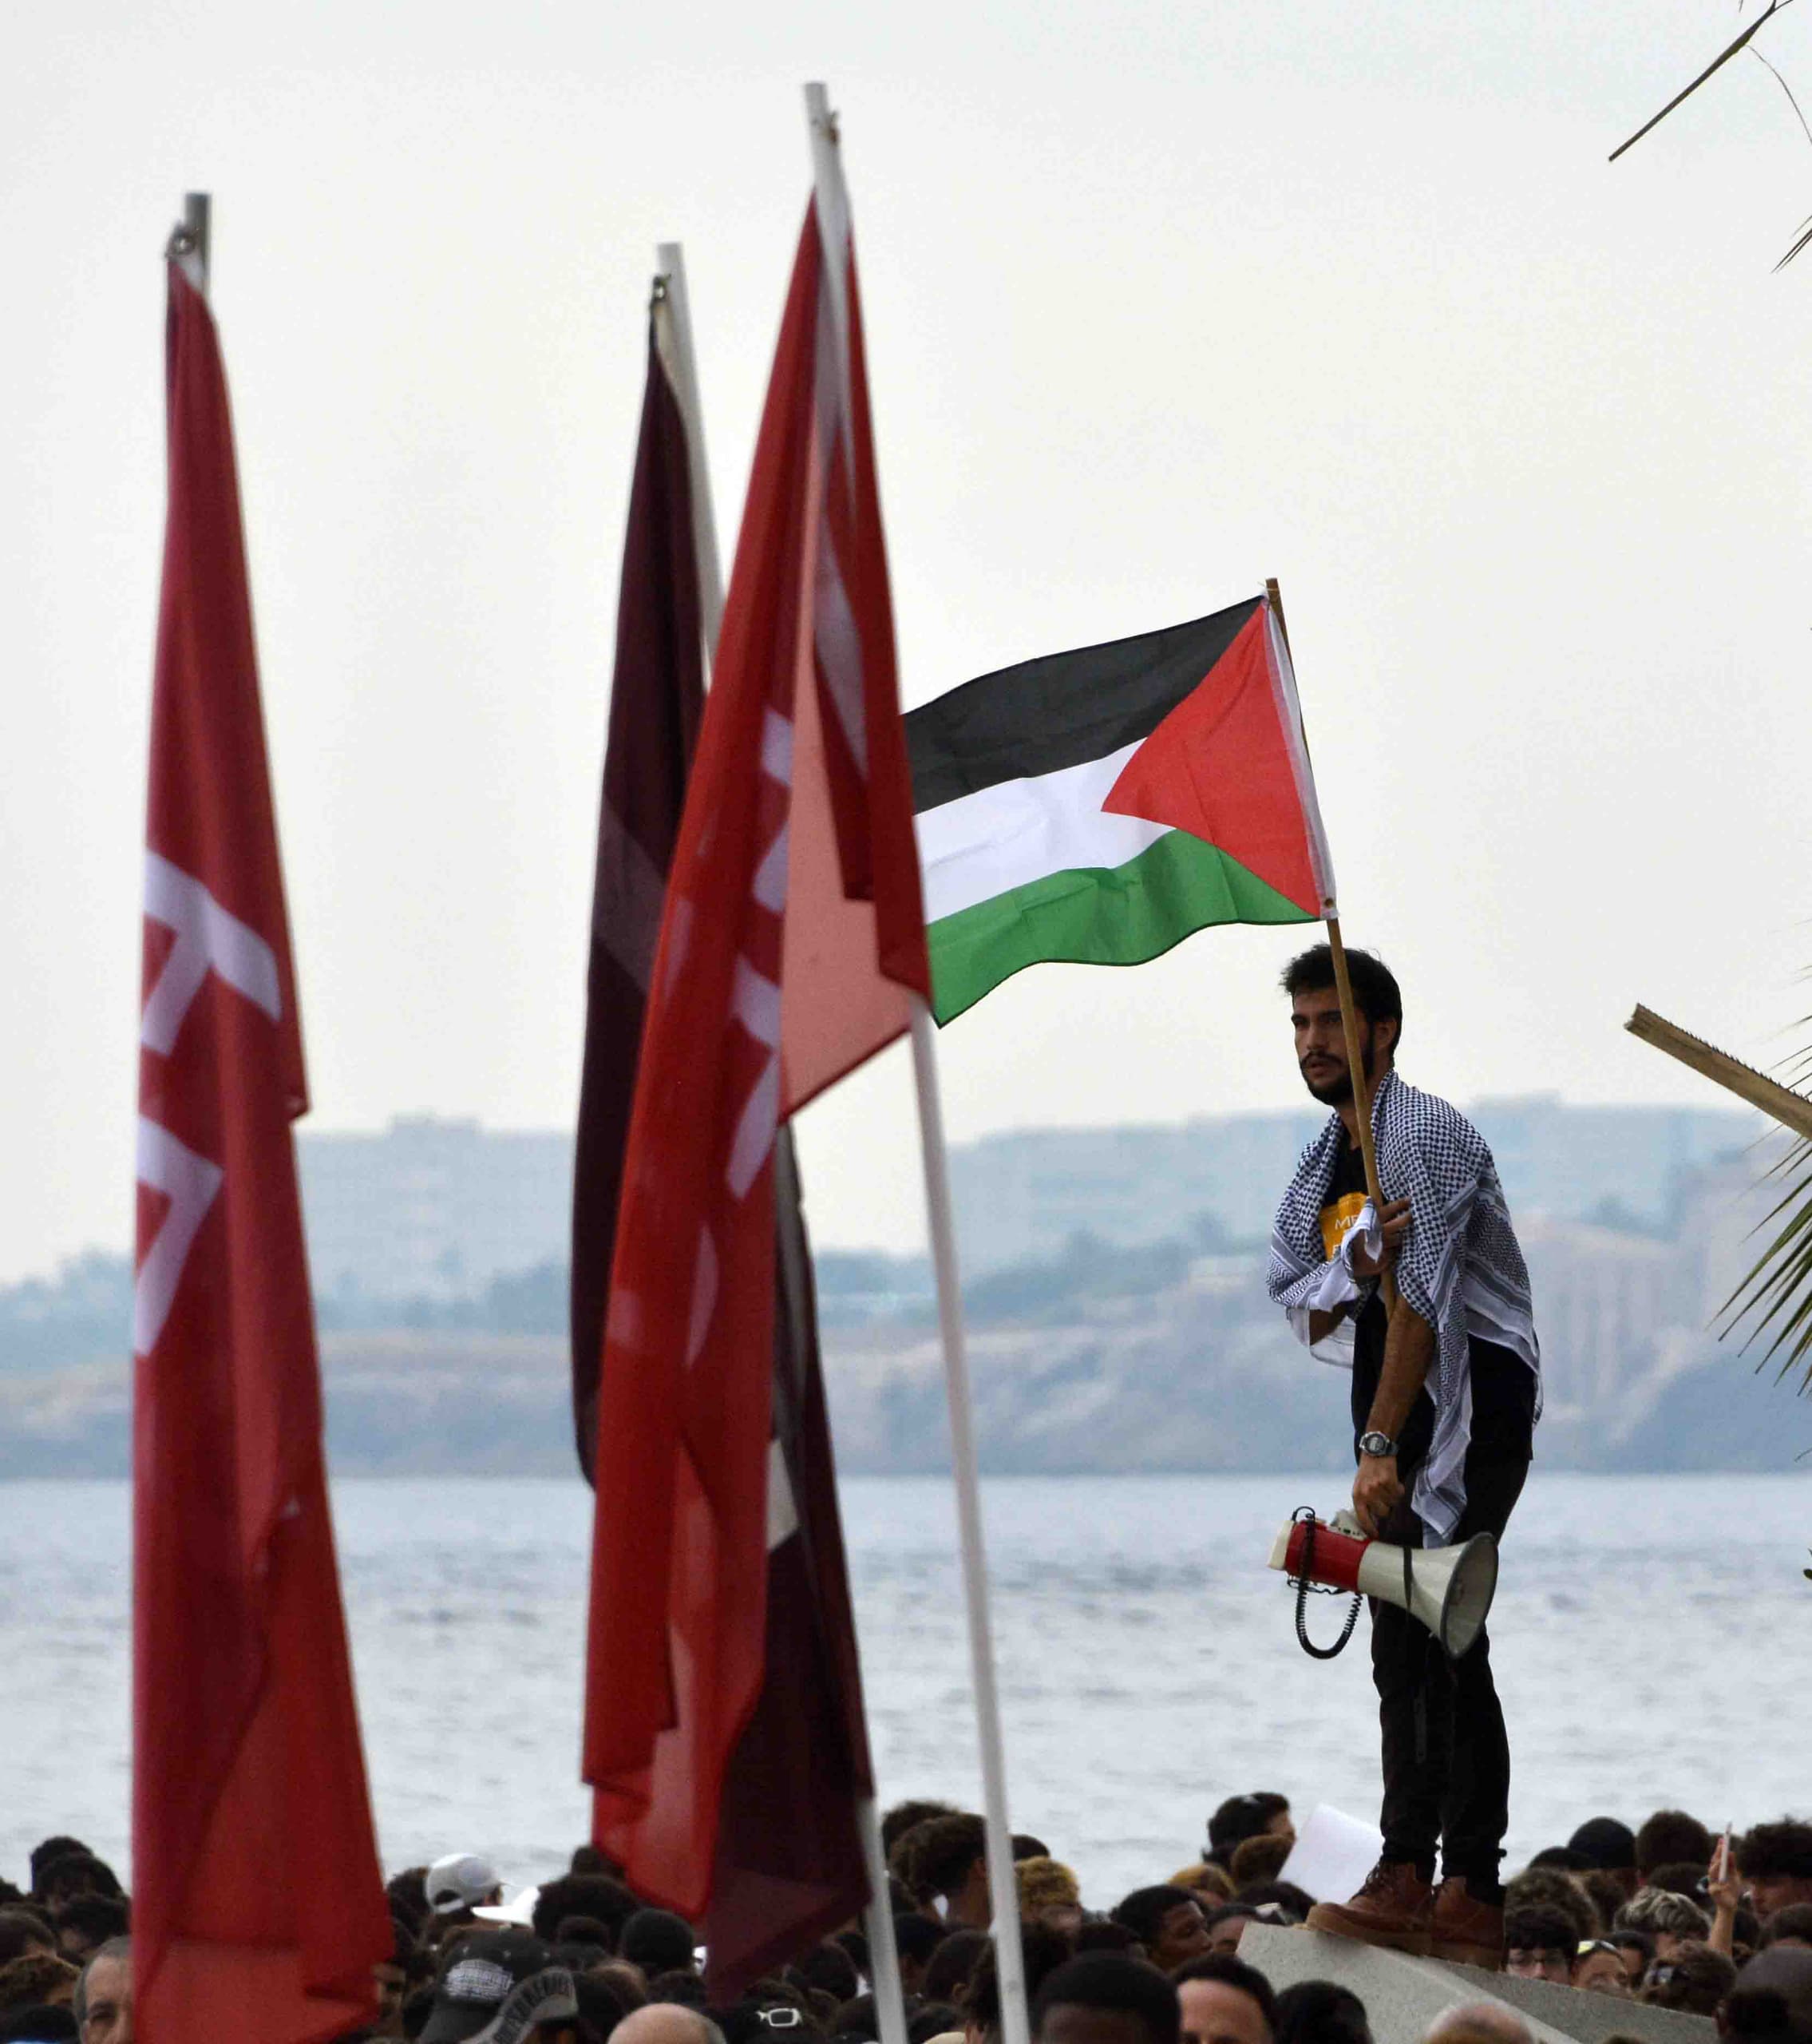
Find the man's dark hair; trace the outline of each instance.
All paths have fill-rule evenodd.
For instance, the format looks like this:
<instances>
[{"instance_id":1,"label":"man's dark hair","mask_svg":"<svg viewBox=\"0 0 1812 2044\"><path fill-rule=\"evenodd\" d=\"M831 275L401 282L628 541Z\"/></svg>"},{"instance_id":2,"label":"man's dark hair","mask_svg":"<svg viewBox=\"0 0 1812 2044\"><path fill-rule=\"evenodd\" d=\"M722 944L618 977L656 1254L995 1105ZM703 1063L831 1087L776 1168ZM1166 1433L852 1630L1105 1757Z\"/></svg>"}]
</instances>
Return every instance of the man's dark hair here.
<instances>
[{"instance_id":1,"label":"man's dark hair","mask_svg":"<svg viewBox=\"0 0 1812 2044\"><path fill-rule=\"evenodd\" d=\"M29 1860L34 1891L38 1891L42 1876L57 1859L70 1855L93 1857L91 1848L83 1841L69 1835L53 1835L40 1842L30 1853Z\"/></svg>"},{"instance_id":2,"label":"man's dark hair","mask_svg":"<svg viewBox=\"0 0 1812 2044\"><path fill-rule=\"evenodd\" d=\"M1276 1792L1256 1792L1228 1797L1217 1808L1208 1822L1208 1860L1225 1867L1236 1848L1246 1839L1264 1833L1275 1817L1289 1810L1288 1798ZM1333 984L1330 969L1330 977L1319 984Z\"/></svg>"},{"instance_id":3,"label":"man's dark hair","mask_svg":"<svg viewBox=\"0 0 1812 2044\"><path fill-rule=\"evenodd\" d=\"M1078 1955L1085 1952L1102 1951L1130 1954L1132 1948L1140 1942L1137 1934L1129 1927L1112 1919L1097 1915L1086 1918L1072 1938L1073 1949Z\"/></svg>"},{"instance_id":4,"label":"man's dark hair","mask_svg":"<svg viewBox=\"0 0 1812 2044\"><path fill-rule=\"evenodd\" d=\"M80 1895L90 1895L117 1898L123 1891L113 1868L93 1854L84 1852L65 1852L50 1860L34 1881L34 1893L40 1901L53 1904Z\"/></svg>"},{"instance_id":5,"label":"man's dark hair","mask_svg":"<svg viewBox=\"0 0 1812 2044\"><path fill-rule=\"evenodd\" d=\"M1812 2033L1812 1952L1778 1945L1755 1955L1744 1965L1723 2005L1719 2028L1726 2036L1779 2040L1779 2044L1798 2044Z\"/></svg>"},{"instance_id":6,"label":"man's dark hair","mask_svg":"<svg viewBox=\"0 0 1812 2044\"><path fill-rule=\"evenodd\" d=\"M96 1949L111 1939L125 1935L130 1928L129 1906L122 1897L91 1892L77 1893L57 1905L53 1917L60 1942L64 1932L73 1932L87 1948Z\"/></svg>"},{"instance_id":7,"label":"man's dark hair","mask_svg":"<svg viewBox=\"0 0 1812 2044\"><path fill-rule=\"evenodd\" d=\"M1022 1950L1025 1991L1029 2002L1035 1999L1043 1981L1073 1956L1068 1939L1047 1925L1029 1922L1022 1925ZM974 1968L960 2006L966 2020L984 2034L999 2034L1002 2024L998 1974L991 1940Z\"/></svg>"},{"instance_id":8,"label":"man's dark hair","mask_svg":"<svg viewBox=\"0 0 1812 2044\"><path fill-rule=\"evenodd\" d=\"M649 1972L648 1995L650 2003L675 2004L703 2011L708 2005L708 1994L703 1980L693 1967L670 1967Z\"/></svg>"},{"instance_id":9,"label":"man's dark hair","mask_svg":"<svg viewBox=\"0 0 1812 2044\"><path fill-rule=\"evenodd\" d=\"M1130 1928L1148 1947L1158 1936L1164 1918L1180 1904L1196 1903L1198 1899L1191 1891L1168 1884L1160 1884L1137 1889L1124 1897L1111 1912L1115 1919Z\"/></svg>"},{"instance_id":10,"label":"man's dark hair","mask_svg":"<svg viewBox=\"0 0 1812 2044\"><path fill-rule=\"evenodd\" d=\"M987 1933L978 1929L964 1928L949 1932L940 1941L928 1963L921 1983L921 1991L927 1999L959 2001L991 1942Z\"/></svg>"},{"instance_id":11,"label":"man's dark hair","mask_svg":"<svg viewBox=\"0 0 1812 2044\"><path fill-rule=\"evenodd\" d=\"M1276 1879L1293 1848L1290 1840L1279 1835L1263 1834L1243 1840L1234 1850L1228 1870L1237 1891Z\"/></svg>"},{"instance_id":12,"label":"man's dark hair","mask_svg":"<svg viewBox=\"0 0 1812 2044\"><path fill-rule=\"evenodd\" d=\"M0 1964L23 1955L31 1944L41 1943L55 1943L54 1933L49 1921L37 1910L21 1906L10 1906L0 1909Z\"/></svg>"},{"instance_id":13,"label":"man's dark hair","mask_svg":"<svg viewBox=\"0 0 1812 2044\"><path fill-rule=\"evenodd\" d=\"M1236 1919L1245 1921L1260 1920L1259 1911L1261 1905L1253 1902L1241 1900L1226 1902L1209 1911L1206 1916L1206 1926L1211 1932L1223 1923Z\"/></svg>"},{"instance_id":14,"label":"man's dark hair","mask_svg":"<svg viewBox=\"0 0 1812 2044\"><path fill-rule=\"evenodd\" d=\"M1635 1867L1636 1836L1628 1826L1612 1817L1601 1816L1589 1820L1578 1827L1568 1842L1570 1849L1584 1856L1588 1865L1616 1872Z\"/></svg>"},{"instance_id":15,"label":"man's dark hair","mask_svg":"<svg viewBox=\"0 0 1812 2044\"><path fill-rule=\"evenodd\" d=\"M1738 1971L1732 1960L1701 1941L1683 1941L1672 1959L1650 1967L1639 1997L1645 2003L1703 2016L1712 2016L1735 1984Z\"/></svg>"},{"instance_id":16,"label":"man's dark hair","mask_svg":"<svg viewBox=\"0 0 1812 2044\"><path fill-rule=\"evenodd\" d=\"M890 1856L894 1847L907 1832L932 1818L959 1814L954 1805L940 1800L914 1798L893 1805L880 1819L880 1828L884 1855Z\"/></svg>"},{"instance_id":17,"label":"man's dark hair","mask_svg":"<svg viewBox=\"0 0 1812 2044\"><path fill-rule=\"evenodd\" d=\"M1635 1837L1635 1865L1645 1880L1653 1869L1672 1863L1691 1860L1702 1869L1709 1864L1714 1842L1709 1831L1702 1823L1683 1811L1663 1809L1654 1813L1641 1825Z\"/></svg>"},{"instance_id":18,"label":"man's dark hair","mask_svg":"<svg viewBox=\"0 0 1812 2044\"><path fill-rule=\"evenodd\" d=\"M1760 1926L1759 1948L1764 1949L1785 1940L1790 1940L1812 1947L1812 1903L1797 1903L1784 1906L1766 1918Z\"/></svg>"},{"instance_id":19,"label":"man's dark hair","mask_svg":"<svg viewBox=\"0 0 1812 2044\"><path fill-rule=\"evenodd\" d=\"M1189 1981L1220 1982L1247 1994L1259 2006L1268 2030L1275 2035L1276 2026L1276 1997L1268 1979L1256 1968L1230 1954L1207 1954L1177 1967L1169 1977L1177 1988Z\"/></svg>"},{"instance_id":20,"label":"man's dark hair","mask_svg":"<svg viewBox=\"0 0 1812 2044\"><path fill-rule=\"evenodd\" d=\"M951 1896L959 1892L975 1862L985 1856L985 1824L980 1816L953 1813L926 1819L904 1834L893 1847L890 1865L919 1896Z\"/></svg>"},{"instance_id":21,"label":"man's dark hair","mask_svg":"<svg viewBox=\"0 0 1812 2044\"><path fill-rule=\"evenodd\" d=\"M1355 1004L1371 1026L1389 1020L1398 1024L1399 1041L1403 1019L1400 990L1392 972L1375 954L1362 949L1347 949L1346 958ZM1288 965L1280 980L1284 991L1292 997L1302 992L1332 989L1338 984L1331 946L1323 942L1301 953Z\"/></svg>"},{"instance_id":22,"label":"man's dark hair","mask_svg":"<svg viewBox=\"0 0 1812 2044\"><path fill-rule=\"evenodd\" d=\"M560 1923L571 1916L590 1918L607 1928L611 1949L615 1949L625 1925L643 1907L631 1891L620 1882L605 1874L572 1874L555 1879L540 1888L532 1913L532 1927L536 1935L548 1940L554 1938Z\"/></svg>"},{"instance_id":23,"label":"man's dark hair","mask_svg":"<svg viewBox=\"0 0 1812 2044\"><path fill-rule=\"evenodd\" d=\"M53 2005L42 2004L10 2010L0 2016L0 2044L60 2044L60 2040L79 2038L80 2031L69 2008Z\"/></svg>"},{"instance_id":24,"label":"man's dark hair","mask_svg":"<svg viewBox=\"0 0 1812 2044\"><path fill-rule=\"evenodd\" d=\"M655 1908L638 1908L623 1924L618 1946L622 1957L640 1967L650 1978L651 1988L655 1976L671 1971L694 1972L696 1941L691 1926L674 1912ZM574 1877L590 1880L602 1877Z\"/></svg>"},{"instance_id":25,"label":"man's dark hair","mask_svg":"<svg viewBox=\"0 0 1812 2044\"><path fill-rule=\"evenodd\" d=\"M930 2038L964 2026L964 2011L950 2003L922 2002L908 2012L907 2030L908 2044L929 2044Z\"/></svg>"},{"instance_id":26,"label":"man's dark hair","mask_svg":"<svg viewBox=\"0 0 1812 2044\"><path fill-rule=\"evenodd\" d=\"M1570 1964L1580 1941L1576 1924L1565 1911L1554 1907L1538 1904L1506 1912L1504 1929L1504 1949L1563 1954Z\"/></svg>"},{"instance_id":27,"label":"man's dark hair","mask_svg":"<svg viewBox=\"0 0 1812 2044\"><path fill-rule=\"evenodd\" d=\"M392 1915L401 1915L419 1930L429 1915L425 1893L425 1864L407 1868L393 1876L386 1884L386 1893Z\"/></svg>"},{"instance_id":28,"label":"man's dark hair","mask_svg":"<svg viewBox=\"0 0 1812 2044\"><path fill-rule=\"evenodd\" d=\"M1277 1994L1272 2027L1276 2044L1373 2044L1365 2004L1351 1990L1328 1981L1312 1979L1296 1982Z\"/></svg>"},{"instance_id":29,"label":"man's dark hair","mask_svg":"<svg viewBox=\"0 0 1812 2044\"><path fill-rule=\"evenodd\" d=\"M1576 1941L1598 1935L1602 1927L1597 1907L1578 1878L1555 1868L1527 1868L1505 1884L1506 1910L1548 1906L1560 1911L1574 1922Z\"/></svg>"},{"instance_id":30,"label":"man's dark hair","mask_svg":"<svg viewBox=\"0 0 1812 2044\"><path fill-rule=\"evenodd\" d=\"M112 1939L89 1955L76 1981L72 1996L71 2008L79 2029L85 2024L87 2014L87 1990L94 1967L104 1962L117 1959L130 1964L132 1947L129 1937Z\"/></svg>"},{"instance_id":31,"label":"man's dark hair","mask_svg":"<svg viewBox=\"0 0 1812 2044\"><path fill-rule=\"evenodd\" d=\"M1739 1871L1744 1876L1812 1878L1812 1823L1788 1818L1754 1826L1735 1841L1733 1849Z\"/></svg>"},{"instance_id":32,"label":"man's dark hair","mask_svg":"<svg viewBox=\"0 0 1812 2044\"><path fill-rule=\"evenodd\" d=\"M1684 1860L1664 1864L1652 1869L1647 1876L1646 1886L1685 1896L1702 1904L1707 1888L1706 1866Z\"/></svg>"},{"instance_id":33,"label":"man's dark hair","mask_svg":"<svg viewBox=\"0 0 1812 2044\"><path fill-rule=\"evenodd\" d=\"M1032 1858L1046 1858L1053 1856L1047 1844L1035 1835L1015 1833L1011 1835L1011 1841L1012 1856L1015 1862Z\"/></svg>"},{"instance_id":34,"label":"man's dark hair","mask_svg":"<svg viewBox=\"0 0 1812 2044\"><path fill-rule=\"evenodd\" d=\"M1607 1941L1622 1950L1634 1950L1641 1953L1644 1967L1654 1957L1655 1939L1651 1933L1636 1927L1612 1927L1607 1933Z\"/></svg>"},{"instance_id":35,"label":"man's dark hair","mask_svg":"<svg viewBox=\"0 0 1812 2044\"><path fill-rule=\"evenodd\" d=\"M1039 2037L1049 2012L1060 2006L1073 2006L1132 2017L1139 2023L1147 2044L1179 2044L1181 2019L1177 1990L1154 1966L1120 1954L1091 1951L1065 1962L1046 1977L1035 1999L1032 2012L1034 2037Z\"/></svg>"},{"instance_id":36,"label":"man's dark hair","mask_svg":"<svg viewBox=\"0 0 1812 2044\"><path fill-rule=\"evenodd\" d=\"M807 1987L829 1993L839 2005L856 1996L862 1985L853 1960L841 1945L828 1941L820 1943L797 1962L797 1969Z\"/></svg>"},{"instance_id":37,"label":"man's dark hair","mask_svg":"<svg viewBox=\"0 0 1812 2044\"><path fill-rule=\"evenodd\" d=\"M1577 1872L1589 1870L1594 1863L1585 1855L1571 1846L1552 1846L1537 1852L1528 1863L1531 1868L1550 1868L1569 1872Z\"/></svg>"},{"instance_id":38,"label":"man's dark hair","mask_svg":"<svg viewBox=\"0 0 1812 2044\"><path fill-rule=\"evenodd\" d=\"M926 1962L948 1934L945 1927L918 1911L900 1912L894 1915L895 1943L901 1959Z\"/></svg>"}]
</instances>

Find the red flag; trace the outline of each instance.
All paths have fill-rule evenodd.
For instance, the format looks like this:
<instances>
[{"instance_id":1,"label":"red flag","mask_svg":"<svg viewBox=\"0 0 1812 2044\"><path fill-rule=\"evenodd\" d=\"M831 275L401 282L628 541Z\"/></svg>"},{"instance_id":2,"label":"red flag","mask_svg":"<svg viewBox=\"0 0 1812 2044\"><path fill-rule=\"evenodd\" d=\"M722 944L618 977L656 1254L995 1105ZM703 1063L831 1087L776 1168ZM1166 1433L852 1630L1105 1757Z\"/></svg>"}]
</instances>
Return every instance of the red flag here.
<instances>
[{"instance_id":1,"label":"red flag","mask_svg":"<svg viewBox=\"0 0 1812 2044\"><path fill-rule=\"evenodd\" d=\"M214 324L205 299L172 261L167 339L168 505L151 739L140 1087L134 1453L134 1959L136 2033L144 2044L231 2037L237 2044L299 2044L334 2036L375 2012L371 1967L390 1955L393 1938L374 1846L344 1629L322 1455L320 1388L291 1127L307 1106L299 1019L263 728L227 393Z\"/></svg>"},{"instance_id":2,"label":"red flag","mask_svg":"<svg viewBox=\"0 0 1812 2044\"><path fill-rule=\"evenodd\" d=\"M720 644L663 914L625 1171L600 1393L584 1772L595 1789L594 1832L639 1892L695 1919L710 1905L726 1769L762 1687L769 1556L797 1516L773 1431L776 1137L784 1117L901 1033L928 979L853 260L846 229L825 248L816 201L807 211L770 387Z\"/></svg>"},{"instance_id":3,"label":"red flag","mask_svg":"<svg viewBox=\"0 0 1812 2044\"><path fill-rule=\"evenodd\" d=\"M687 426L663 350L672 317L664 297L651 311L646 386L625 537L595 867L587 989L587 1020L574 1167L570 1292L572 1396L577 1449L584 1473L591 1476L599 1361L627 1137L635 1093L645 1004L667 877L680 826L688 770L704 703L704 654Z\"/></svg>"}]
</instances>

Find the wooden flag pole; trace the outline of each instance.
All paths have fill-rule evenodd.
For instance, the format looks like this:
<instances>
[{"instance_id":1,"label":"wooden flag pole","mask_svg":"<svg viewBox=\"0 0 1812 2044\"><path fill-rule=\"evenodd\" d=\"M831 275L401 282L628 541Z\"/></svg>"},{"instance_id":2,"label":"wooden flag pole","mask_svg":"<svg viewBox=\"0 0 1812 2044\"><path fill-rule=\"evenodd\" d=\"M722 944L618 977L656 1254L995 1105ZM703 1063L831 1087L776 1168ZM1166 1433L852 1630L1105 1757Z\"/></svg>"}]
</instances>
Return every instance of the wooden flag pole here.
<instances>
[{"instance_id":1,"label":"wooden flag pole","mask_svg":"<svg viewBox=\"0 0 1812 2044\"><path fill-rule=\"evenodd\" d=\"M1378 1170L1371 1118L1371 1094L1362 1054L1356 1006L1338 915L1329 915L1325 920L1341 1013L1345 1049L1352 1087L1358 1132L1368 1196L1381 1222L1384 1202ZM1277 580L1268 577L1265 584L1268 598L1287 650L1288 635ZM1379 1277L1387 1314L1395 1311L1398 1297L1393 1274L1387 1266Z\"/></svg>"}]
</instances>

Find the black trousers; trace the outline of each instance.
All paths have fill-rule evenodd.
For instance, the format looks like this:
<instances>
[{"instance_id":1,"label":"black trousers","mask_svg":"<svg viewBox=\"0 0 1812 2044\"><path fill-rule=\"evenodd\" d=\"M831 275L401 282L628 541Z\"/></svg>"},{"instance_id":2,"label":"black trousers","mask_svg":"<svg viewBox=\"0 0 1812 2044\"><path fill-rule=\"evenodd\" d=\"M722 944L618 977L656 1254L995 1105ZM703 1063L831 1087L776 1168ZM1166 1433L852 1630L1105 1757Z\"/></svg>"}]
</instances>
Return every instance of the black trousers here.
<instances>
[{"instance_id":1,"label":"black trousers","mask_svg":"<svg viewBox=\"0 0 1812 2044\"><path fill-rule=\"evenodd\" d=\"M1438 1845L1445 1875L1466 1876L1470 1892L1494 1899L1508 1813L1510 1763L1507 1736L1490 1667L1489 1638L1483 1630L1466 1655L1451 1662L1433 1634L1406 1611L1375 1599L1371 1602L1373 1670L1379 1701L1383 1787L1380 1823L1386 1861L1414 1864L1423 1879L1432 1880ZM1467 1503L1454 1543L1486 1531L1501 1540L1528 1474L1528 1460L1469 1460L1466 1466ZM1384 1538L1419 1547L1424 1531L1405 1498L1387 1523ZM1405 1477L1406 1492L1414 1485L1413 1471Z\"/></svg>"}]
</instances>

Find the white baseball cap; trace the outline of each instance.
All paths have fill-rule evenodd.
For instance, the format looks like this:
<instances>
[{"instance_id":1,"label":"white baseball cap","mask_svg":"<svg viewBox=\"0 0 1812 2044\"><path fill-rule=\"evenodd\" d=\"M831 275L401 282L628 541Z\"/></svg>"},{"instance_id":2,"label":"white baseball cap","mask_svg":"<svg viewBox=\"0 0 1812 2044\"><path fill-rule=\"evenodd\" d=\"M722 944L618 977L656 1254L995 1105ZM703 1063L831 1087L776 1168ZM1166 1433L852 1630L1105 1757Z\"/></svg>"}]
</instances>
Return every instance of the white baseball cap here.
<instances>
[{"instance_id":1,"label":"white baseball cap","mask_svg":"<svg viewBox=\"0 0 1812 2044\"><path fill-rule=\"evenodd\" d=\"M425 1896L431 1910L437 1915L454 1913L483 1902L500 1888L502 1879L493 1864L483 1856L470 1854L455 1854L441 1857L431 1864L425 1878Z\"/></svg>"}]
</instances>

